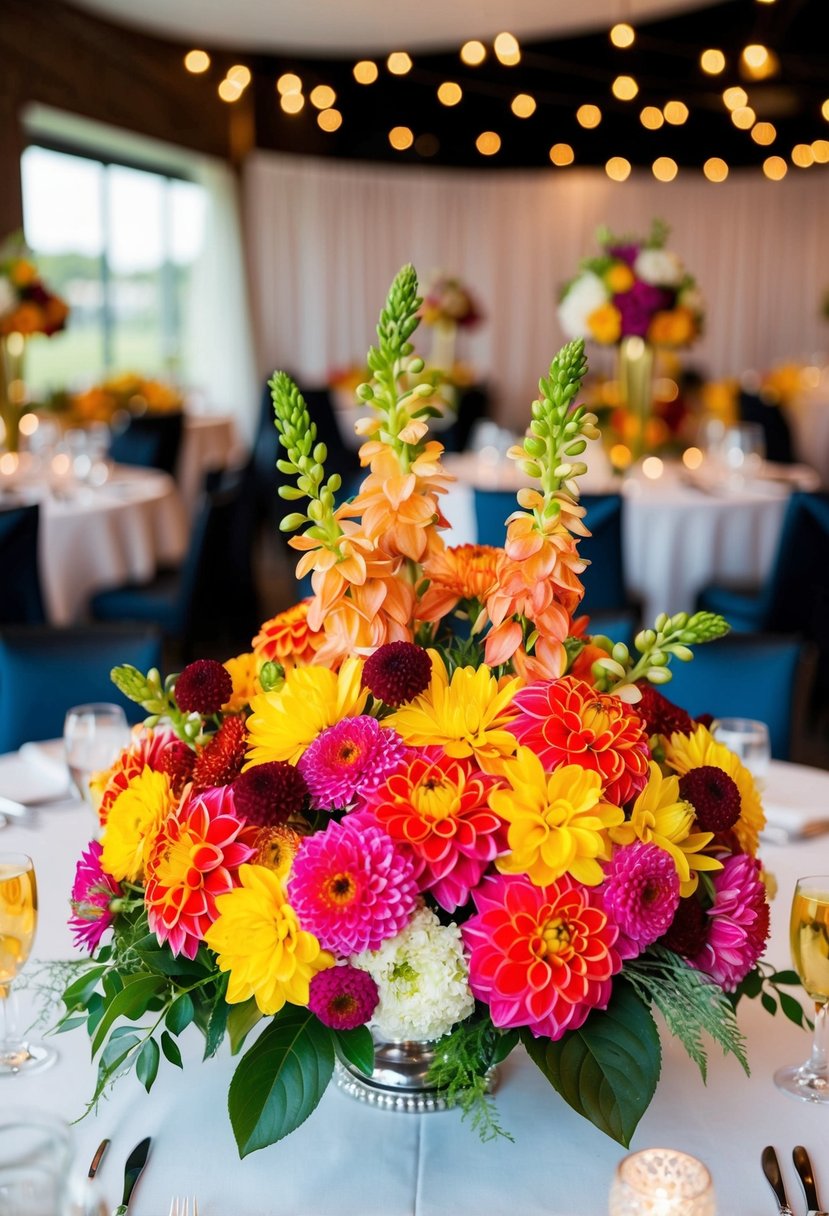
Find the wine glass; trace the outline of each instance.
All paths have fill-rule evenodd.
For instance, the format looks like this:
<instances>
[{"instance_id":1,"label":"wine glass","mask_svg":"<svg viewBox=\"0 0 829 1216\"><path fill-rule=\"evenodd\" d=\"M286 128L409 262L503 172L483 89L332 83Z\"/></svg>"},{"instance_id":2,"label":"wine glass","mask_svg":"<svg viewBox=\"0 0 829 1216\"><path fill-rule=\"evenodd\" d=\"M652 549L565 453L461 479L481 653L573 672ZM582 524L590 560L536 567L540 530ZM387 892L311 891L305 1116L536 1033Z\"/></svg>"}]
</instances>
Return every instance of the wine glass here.
<instances>
[{"instance_id":1,"label":"wine glass","mask_svg":"<svg viewBox=\"0 0 829 1216\"><path fill-rule=\"evenodd\" d=\"M743 718L727 718L716 719L712 724L711 732L716 740L729 748L757 780L763 780L767 774L771 756L770 738L767 725L762 721Z\"/></svg>"},{"instance_id":2,"label":"wine glass","mask_svg":"<svg viewBox=\"0 0 829 1216\"><path fill-rule=\"evenodd\" d=\"M790 924L790 942L793 964L804 988L815 1004L814 1032L811 1054L806 1062L798 1066L789 1066L779 1069L774 1075L775 1084L784 1091L809 1102L829 1103L829 1062L826 1057L829 1038L827 1030L827 1003L829 999L829 875L801 877L797 882L792 904Z\"/></svg>"},{"instance_id":3,"label":"wine glass","mask_svg":"<svg viewBox=\"0 0 829 1216\"><path fill-rule=\"evenodd\" d=\"M130 730L123 710L118 704L101 702L74 706L68 710L65 719L63 736L66 759L72 780L80 797L95 809L95 802L90 787L90 779L95 773L108 768L130 741Z\"/></svg>"},{"instance_id":4,"label":"wine glass","mask_svg":"<svg viewBox=\"0 0 829 1216\"><path fill-rule=\"evenodd\" d=\"M709 1171L702 1162L686 1153L671 1149L651 1148L628 1154L617 1167L610 1195L609 1210L610 1216L715 1216L715 1196Z\"/></svg>"},{"instance_id":5,"label":"wine glass","mask_svg":"<svg viewBox=\"0 0 829 1216\"><path fill-rule=\"evenodd\" d=\"M31 858L24 853L0 853L0 1076L39 1071L51 1065L57 1059L57 1052L44 1044L23 1039L17 1029L16 997L13 992L13 981L22 969L30 953L37 920L37 890L34 866Z\"/></svg>"}]
</instances>

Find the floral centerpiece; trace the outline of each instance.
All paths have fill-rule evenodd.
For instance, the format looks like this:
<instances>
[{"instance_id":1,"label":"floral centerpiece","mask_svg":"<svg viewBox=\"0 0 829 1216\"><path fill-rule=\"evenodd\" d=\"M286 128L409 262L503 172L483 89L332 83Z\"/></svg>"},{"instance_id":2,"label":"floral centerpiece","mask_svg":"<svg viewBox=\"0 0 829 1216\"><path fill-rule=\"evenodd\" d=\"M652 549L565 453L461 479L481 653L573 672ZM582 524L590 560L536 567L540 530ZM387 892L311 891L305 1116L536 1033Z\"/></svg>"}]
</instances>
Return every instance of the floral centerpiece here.
<instances>
[{"instance_id":1,"label":"floral centerpiece","mask_svg":"<svg viewBox=\"0 0 829 1216\"><path fill-rule=\"evenodd\" d=\"M466 374L463 365L456 365L455 347L458 329L471 330L482 322L483 314L474 296L459 278L443 274L434 276L425 291L420 308L420 318L424 325L432 329L432 345L429 361L433 369L441 369L451 381L459 380Z\"/></svg>"},{"instance_id":2,"label":"floral centerpiece","mask_svg":"<svg viewBox=\"0 0 829 1216\"><path fill-rule=\"evenodd\" d=\"M582 453L596 421L576 400L586 367L581 340L564 347L541 380L527 437L512 453L528 480L508 521L504 547L446 546L441 501L448 482L420 390L407 384L421 370L411 342L420 306L415 273L407 266L392 285L360 395L375 411L360 426L365 479L357 496L339 504L340 478L325 473L326 451L298 389L283 372L270 381L286 473L297 479L279 490L294 507L283 522L315 594L262 625L250 652L227 661L198 660L166 679L125 666L112 673L117 685L150 715L111 769L95 778L102 835L83 852L72 893L72 926L85 952L64 993L64 1026L86 1025L99 1066L95 1102L118 1074L132 1067L149 1090L162 1060L181 1064L177 1036L195 1022L211 1057L225 1038L240 1057L229 1091L229 1115L242 1156L286 1136L313 1111L337 1066L371 1078L374 1056L386 1040L430 1040L435 1052L428 1084L475 1116L485 1137L500 1131L487 1088L490 1069L520 1043L563 1100L625 1145L655 1091L661 1064L655 1008L705 1072L705 1033L746 1064L733 1006L744 992L774 1009L779 977L759 962L770 922L757 841L764 815L755 781L737 757L656 690L670 679L669 665L728 628L712 614L662 616L629 647L591 633L577 613L582 594L578 537L588 535L577 493Z\"/></svg>"},{"instance_id":3,"label":"floral centerpiece","mask_svg":"<svg viewBox=\"0 0 829 1216\"><path fill-rule=\"evenodd\" d=\"M0 251L0 411L5 427L5 444L9 451L16 451L19 443L19 421L26 402L23 368L26 340L34 335L53 336L65 327L69 313L67 303L44 284L21 238L7 241Z\"/></svg>"},{"instance_id":4,"label":"floral centerpiece","mask_svg":"<svg viewBox=\"0 0 829 1216\"><path fill-rule=\"evenodd\" d=\"M184 400L179 388L169 383L130 372L113 375L81 392L70 394L66 405L73 418L80 423L99 422L111 423L116 416L171 413L179 411L183 408Z\"/></svg>"}]
</instances>

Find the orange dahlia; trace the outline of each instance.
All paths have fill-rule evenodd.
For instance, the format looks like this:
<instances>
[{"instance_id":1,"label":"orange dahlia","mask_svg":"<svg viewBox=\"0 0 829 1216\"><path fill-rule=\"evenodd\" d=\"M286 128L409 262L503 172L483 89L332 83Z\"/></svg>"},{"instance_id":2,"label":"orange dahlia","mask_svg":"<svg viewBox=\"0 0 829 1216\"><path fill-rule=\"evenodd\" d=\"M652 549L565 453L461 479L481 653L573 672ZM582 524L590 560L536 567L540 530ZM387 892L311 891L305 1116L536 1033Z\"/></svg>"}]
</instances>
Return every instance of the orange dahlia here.
<instances>
[{"instance_id":1,"label":"orange dahlia","mask_svg":"<svg viewBox=\"0 0 829 1216\"><path fill-rule=\"evenodd\" d=\"M417 610L418 618L425 621L436 621L451 612L461 600L470 600L482 603L495 584L496 580L497 559L503 551L492 546L467 544L448 548L430 555L423 565L423 574L429 581L429 587L419 602Z\"/></svg>"},{"instance_id":2,"label":"orange dahlia","mask_svg":"<svg viewBox=\"0 0 829 1216\"><path fill-rule=\"evenodd\" d=\"M118 796L128 786L132 779L142 774L146 766L158 772L164 770L163 758L168 748L178 739L170 729L141 728L135 729L129 746L122 751L110 768L95 776L90 783L93 791L101 793L97 810L101 825L105 827L110 809Z\"/></svg>"},{"instance_id":3,"label":"orange dahlia","mask_svg":"<svg viewBox=\"0 0 829 1216\"><path fill-rule=\"evenodd\" d=\"M262 624L259 632L252 642L253 652L263 660L277 663L287 670L294 666L315 662L316 653L323 640L323 634L310 628L308 620L309 599L305 599L282 612Z\"/></svg>"},{"instance_id":4,"label":"orange dahlia","mask_svg":"<svg viewBox=\"0 0 829 1216\"><path fill-rule=\"evenodd\" d=\"M612 694L598 692L586 683L571 676L556 681L540 681L526 686L515 694L511 705L519 714L507 727L518 741L533 750L547 771L569 763L600 773L606 801L620 807L642 789L647 782L649 753L647 737L640 718L633 709Z\"/></svg>"}]
</instances>

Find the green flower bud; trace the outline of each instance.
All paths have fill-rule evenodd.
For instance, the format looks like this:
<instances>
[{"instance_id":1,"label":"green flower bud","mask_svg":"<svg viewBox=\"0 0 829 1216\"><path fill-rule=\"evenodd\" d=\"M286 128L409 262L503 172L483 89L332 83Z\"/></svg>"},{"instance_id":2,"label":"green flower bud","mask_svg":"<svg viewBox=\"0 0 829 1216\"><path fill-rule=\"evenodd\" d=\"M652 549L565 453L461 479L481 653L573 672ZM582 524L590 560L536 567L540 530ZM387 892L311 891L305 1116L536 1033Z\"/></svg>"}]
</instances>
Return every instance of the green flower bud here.
<instances>
[{"instance_id":1,"label":"green flower bud","mask_svg":"<svg viewBox=\"0 0 829 1216\"><path fill-rule=\"evenodd\" d=\"M289 514L283 518L279 525L279 529L284 532L296 530L304 525L307 519L305 515L296 512Z\"/></svg>"},{"instance_id":2,"label":"green flower bud","mask_svg":"<svg viewBox=\"0 0 829 1216\"><path fill-rule=\"evenodd\" d=\"M611 653L613 658L620 663L626 663L630 657L628 647L624 643L618 642L613 647Z\"/></svg>"},{"instance_id":3,"label":"green flower bud","mask_svg":"<svg viewBox=\"0 0 829 1216\"><path fill-rule=\"evenodd\" d=\"M263 691L267 692L280 688L285 679L284 670L281 665L273 661L267 661L261 668L259 674L259 681Z\"/></svg>"},{"instance_id":4,"label":"green flower bud","mask_svg":"<svg viewBox=\"0 0 829 1216\"><path fill-rule=\"evenodd\" d=\"M645 674L647 679L654 684L667 684L672 678L672 674L669 668L665 667L650 667Z\"/></svg>"}]
</instances>

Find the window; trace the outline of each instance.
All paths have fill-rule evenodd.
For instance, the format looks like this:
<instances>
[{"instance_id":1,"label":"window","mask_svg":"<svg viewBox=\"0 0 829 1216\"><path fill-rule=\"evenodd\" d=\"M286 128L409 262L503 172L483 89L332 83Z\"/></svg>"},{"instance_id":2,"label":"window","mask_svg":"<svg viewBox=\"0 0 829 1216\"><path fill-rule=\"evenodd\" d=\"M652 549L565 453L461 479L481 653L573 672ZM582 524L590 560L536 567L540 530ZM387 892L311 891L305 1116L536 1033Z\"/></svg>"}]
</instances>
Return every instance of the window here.
<instances>
[{"instance_id":1,"label":"window","mask_svg":"<svg viewBox=\"0 0 829 1216\"><path fill-rule=\"evenodd\" d=\"M201 186L166 174L34 145L25 150L22 160L25 235L45 281L68 302L71 310L67 331L51 339L38 339L28 343L26 373L28 389L34 395L87 385L110 373L129 372L175 379L180 367L192 267L203 243L205 224L205 196Z\"/></svg>"}]
</instances>

